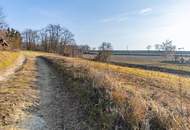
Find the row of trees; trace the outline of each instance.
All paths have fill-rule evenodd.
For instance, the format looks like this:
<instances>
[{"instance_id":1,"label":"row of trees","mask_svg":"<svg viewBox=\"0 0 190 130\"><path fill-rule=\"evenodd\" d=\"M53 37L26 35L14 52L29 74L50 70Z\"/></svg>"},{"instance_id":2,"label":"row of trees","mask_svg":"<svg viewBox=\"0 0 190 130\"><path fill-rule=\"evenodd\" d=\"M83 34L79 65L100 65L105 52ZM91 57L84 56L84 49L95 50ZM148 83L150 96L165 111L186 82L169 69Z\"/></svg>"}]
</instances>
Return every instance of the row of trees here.
<instances>
[{"instance_id":1,"label":"row of trees","mask_svg":"<svg viewBox=\"0 0 190 130\"><path fill-rule=\"evenodd\" d=\"M162 44L155 44L154 48L156 49L154 50L163 51L175 51L176 50L176 46L174 44L173 46L173 41L169 40L164 41L166 42L162 42ZM151 44L150 46L149 44L146 48L147 50L151 50L152 48Z\"/></svg>"},{"instance_id":2,"label":"row of trees","mask_svg":"<svg viewBox=\"0 0 190 130\"><path fill-rule=\"evenodd\" d=\"M23 48L27 49L28 50L38 50L42 51L58 53L67 56L74 56L79 55L83 53L83 51L87 51L89 50L89 46L85 45L77 46L77 45L74 38L74 34L71 32L66 28L61 26L62 25L57 25L49 24L49 25L42 29L37 31L35 30L27 29L22 33L23 43Z\"/></svg>"},{"instance_id":3,"label":"row of trees","mask_svg":"<svg viewBox=\"0 0 190 130\"><path fill-rule=\"evenodd\" d=\"M67 56L73 56L80 55L83 53L88 53L89 49L91 48L87 45L80 45L80 46L76 44L73 33L64 27L60 25L56 25L50 24L44 28L40 30L37 30L27 29L21 33L11 28L7 28L7 24L6 24L4 19L5 17L3 14L2 9L0 9L0 37L5 40L6 40L9 45L10 50L11 49L18 49L22 48L28 50L36 50L49 52L58 53ZM100 50L96 58L96 60L104 61L108 61L109 57L110 57L112 48L111 43L105 42L103 42L99 49Z\"/></svg>"},{"instance_id":4,"label":"row of trees","mask_svg":"<svg viewBox=\"0 0 190 130\"><path fill-rule=\"evenodd\" d=\"M176 54L177 48L174 44L173 46L173 41L169 40L164 41L166 42L162 42L162 44L155 44L155 50L159 51L163 51L162 54L163 52L163 56L171 58L176 62L184 63L185 61L184 57L182 55ZM150 46L149 44L146 48L148 51L152 48L151 44ZM178 48L178 50L182 50L184 48Z\"/></svg>"}]
</instances>

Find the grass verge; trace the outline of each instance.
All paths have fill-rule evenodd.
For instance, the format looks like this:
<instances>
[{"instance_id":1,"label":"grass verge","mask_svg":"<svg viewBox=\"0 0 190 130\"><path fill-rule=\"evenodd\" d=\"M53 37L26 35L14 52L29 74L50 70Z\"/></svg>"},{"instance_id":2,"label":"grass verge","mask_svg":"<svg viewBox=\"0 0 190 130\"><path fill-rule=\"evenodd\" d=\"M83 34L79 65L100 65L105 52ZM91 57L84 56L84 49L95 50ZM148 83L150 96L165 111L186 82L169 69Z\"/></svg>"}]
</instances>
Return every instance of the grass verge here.
<instances>
[{"instance_id":1,"label":"grass verge","mask_svg":"<svg viewBox=\"0 0 190 130\"><path fill-rule=\"evenodd\" d=\"M20 56L20 52L14 52L4 51L0 51L0 71L5 69L14 64L19 56Z\"/></svg>"},{"instance_id":2,"label":"grass verge","mask_svg":"<svg viewBox=\"0 0 190 130\"><path fill-rule=\"evenodd\" d=\"M34 106L37 105L37 101L38 101L37 95L36 78L36 65L35 60L32 60L32 58L28 58L22 69L18 72L17 72L6 81L0 82L0 129L4 126L16 123L18 120L22 120L22 118L25 114L25 110L29 110L29 108ZM17 55L17 53L14 54Z\"/></svg>"}]
</instances>

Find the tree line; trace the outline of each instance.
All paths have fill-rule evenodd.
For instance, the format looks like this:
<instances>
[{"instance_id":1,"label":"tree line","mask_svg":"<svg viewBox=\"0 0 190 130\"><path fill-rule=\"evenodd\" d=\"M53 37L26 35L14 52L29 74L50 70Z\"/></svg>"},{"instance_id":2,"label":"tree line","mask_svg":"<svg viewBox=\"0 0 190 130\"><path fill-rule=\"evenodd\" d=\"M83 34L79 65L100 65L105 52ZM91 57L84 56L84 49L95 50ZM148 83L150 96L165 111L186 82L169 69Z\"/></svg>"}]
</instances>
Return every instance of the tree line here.
<instances>
[{"instance_id":1,"label":"tree line","mask_svg":"<svg viewBox=\"0 0 190 130\"><path fill-rule=\"evenodd\" d=\"M58 53L62 55L69 56L79 56L83 54L84 53L88 53L89 49L91 48L87 45L77 45L75 40L74 38L74 34L68 29L58 24L57 25L51 24L50 24L43 28L39 30L26 29L21 33L13 28L9 28L5 21L5 17L2 11L2 9L0 9L0 41L5 41L7 42L9 46L5 49L14 50L23 49L27 50L42 51L53 53ZM99 52L97 56L96 55L95 60L104 61L108 61L111 55L111 52L112 48L111 43L105 42L103 42L99 48ZM4 49L6 48L1 48Z\"/></svg>"},{"instance_id":2,"label":"tree line","mask_svg":"<svg viewBox=\"0 0 190 130\"><path fill-rule=\"evenodd\" d=\"M165 41L160 44L156 44L154 45L155 49L155 50L160 51L162 51L164 57L165 56L167 58L173 59L174 62L182 63L186 62L185 59L185 58L181 53L180 55L175 53L178 51L180 51L184 49L185 48L177 48L176 45L173 45L173 41L171 40L167 40ZM146 48L149 52L152 48L151 44L150 46L149 44ZM189 58L187 59L186 57L186 60L189 60Z\"/></svg>"},{"instance_id":3,"label":"tree line","mask_svg":"<svg viewBox=\"0 0 190 130\"><path fill-rule=\"evenodd\" d=\"M84 51L88 51L90 49L88 45L77 45L74 38L74 34L71 31L64 27L58 24L57 25L51 24L50 24L46 26L46 27L39 30L26 29L23 33L22 31L23 44L23 48L29 50L35 50L49 52L54 53L58 53L67 56L74 56L82 54Z\"/></svg>"}]
</instances>

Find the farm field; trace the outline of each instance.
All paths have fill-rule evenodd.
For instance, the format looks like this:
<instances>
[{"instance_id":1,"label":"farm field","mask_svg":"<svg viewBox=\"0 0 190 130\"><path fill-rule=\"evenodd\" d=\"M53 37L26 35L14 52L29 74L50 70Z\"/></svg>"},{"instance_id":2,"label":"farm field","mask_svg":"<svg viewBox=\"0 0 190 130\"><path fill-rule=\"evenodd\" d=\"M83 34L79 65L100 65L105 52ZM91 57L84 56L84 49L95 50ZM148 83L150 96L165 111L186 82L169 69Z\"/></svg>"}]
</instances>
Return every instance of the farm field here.
<instances>
[{"instance_id":1,"label":"farm field","mask_svg":"<svg viewBox=\"0 0 190 130\"><path fill-rule=\"evenodd\" d=\"M32 128L47 127L52 128L59 127L63 128L98 129L117 129L118 127L124 129L149 129L153 130L158 128L159 130L172 129L180 130L183 129L189 129L190 117L190 78L161 72L145 70L137 68L125 67L87 60L79 58L71 58L49 53L23 51L22 54L26 57L27 61L23 65L22 69L17 72L6 81L0 82L0 97L1 95L0 118L1 123L0 127L6 130L15 129L19 127L25 130ZM52 107L48 107L48 100L52 105ZM27 124L33 120L32 124L28 126ZM44 124L44 121L49 123L48 125ZM64 113L65 117L63 119L62 117ZM41 122L40 124L36 124L36 122ZM72 105L68 103L72 101ZM51 123L53 119L55 123ZM64 126L60 125L64 122Z\"/></svg>"},{"instance_id":2,"label":"farm field","mask_svg":"<svg viewBox=\"0 0 190 130\"><path fill-rule=\"evenodd\" d=\"M110 63L111 61L114 65L115 64L123 66L132 66L134 67L139 65L143 67L148 69L149 68L151 69L151 67L157 67L162 69L166 69L179 71L183 71L189 73L190 71L190 64L176 64L168 62L166 61L172 61L171 57L166 60L166 58L162 56L140 56L124 55L112 55L110 59ZM82 57L89 59L93 59L94 57L94 55L89 55L87 54ZM153 68L152 68L153 71L155 69Z\"/></svg>"},{"instance_id":3,"label":"farm field","mask_svg":"<svg viewBox=\"0 0 190 130\"><path fill-rule=\"evenodd\" d=\"M72 86L71 90L84 100L90 98L88 102L83 101L83 102L90 112L88 113L90 118L99 119L98 125L100 129L101 128L110 129L112 123L116 121L116 123L114 126L122 125L122 128L129 129L139 128L149 129L147 128L153 129L157 128L161 130L164 129L189 129L190 115L189 116L190 106L190 88L189 86L190 82L190 78L166 73L151 71L135 68L124 67L102 63L85 60L76 58L56 57L46 57L46 59L52 64L61 72L65 75L69 77L68 80L72 81ZM100 100L98 103L92 101ZM104 110L104 114L100 113ZM93 108L95 104L97 107ZM117 121L120 119L119 124ZM95 118L96 114L98 117Z\"/></svg>"},{"instance_id":4,"label":"farm field","mask_svg":"<svg viewBox=\"0 0 190 130\"><path fill-rule=\"evenodd\" d=\"M38 1L16 0L1 0L0 5L0 130L190 130L190 46L189 42L190 26L190 0L159 0L155 1L125 0L58 0L50 1L42 0Z\"/></svg>"}]
</instances>

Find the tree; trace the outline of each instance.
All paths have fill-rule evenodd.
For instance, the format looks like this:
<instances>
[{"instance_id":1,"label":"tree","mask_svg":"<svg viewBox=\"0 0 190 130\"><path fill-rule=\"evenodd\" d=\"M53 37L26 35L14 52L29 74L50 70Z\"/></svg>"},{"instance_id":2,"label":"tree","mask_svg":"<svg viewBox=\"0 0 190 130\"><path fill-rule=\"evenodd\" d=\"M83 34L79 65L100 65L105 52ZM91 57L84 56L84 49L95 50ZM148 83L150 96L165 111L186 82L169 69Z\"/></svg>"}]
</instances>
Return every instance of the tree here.
<instances>
[{"instance_id":1,"label":"tree","mask_svg":"<svg viewBox=\"0 0 190 130\"><path fill-rule=\"evenodd\" d=\"M155 50L159 50L158 51L162 50L162 45L160 44L155 44Z\"/></svg>"},{"instance_id":2,"label":"tree","mask_svg":"<svg viewBox=\"0 0 190 130\"><path fill-rule=\"evenodd\" d=\"M159 50L164 51L163 55L164 53L164 56L169 57L171 56L172 58L173 56L175 61L177 58L178 57L175 57L176 46L174 44L173 46L173 41L169 40L164 41L166 42L162 42L162 44L157 44L155 45L155 49Z\"/></svg>"},{"instance_id":3,"label":"tree","mask_svg":"<svg viewBox=\"0 0 190 130\"><path fill-rule=\"evenodd\" d=\"M20 32L12 28L10 29L9 27L6 31L6 38L8 42L11 49L20 49L21 47L21 40L22 40Z\"/></svg>"},{"instance_id":4,"label":"tree","mask_svg":"<svg viewBox=\"0 0 190 130\"><path fill-rule=\"evenodd\" d=\"M79 47L83 53L88 53L90 49L91 48L87 45L80 45Z\"/></svg>"},{"instance_id":5,"label":"tree","mask_svg":"<svg viewBox=\"0 0 190 130\"><path fill-rule=\"evenodd\" d=\"M149 51L150 51L150 50L152 47L153 46L149 45L145 48Z\"/></svg>"},{"instance_id":6,"label":"tree","mask_svg":"<svg viewBox=\"0 0 190 130\"><path fill-rule=\"evenodd\" d=\"M48 46L48 51L51 52L56 52L57 50L57 48L60 42L61 36L63 32L62 30L63 30L61 26L60 25L56 25L50 24L45 28L45 32L48 37L48 43L49 41Z\"/></svg>"},{"instance_id":7,"label":"tree","mask_svg":"<svg viewBox=\"0 0 190 130\"><path fill-rule=\"evenodd\" d=\"M108 62L112 54L112 50L113 50L111 43L107 42L103 42L101 46L99 48L99 52L97 56L94 58L99 61Z\"/></svg>"},{"instance_id":8,"label":"tree","mask_svg":"<svg viewBox=\"0 0 190 130\"><path fill-rule=\"evenodd\" d=\"M38 32L31 29L26 29L22 34L23 41L24 47L25 49L30 50L37 49L34 47L36 47L39 36L38 37Z\"/></svg>"},{"instance_id":9,"label":"tree","mask_svg":"<svg viewBox=\"0 0 190 130\"><path fill-rule=\"evenodd\" d=\"M166 42L162 42L161 47L161 49L166 53L164 53L166 57L171 57L169 56L174 57L175 55L176 47L177 46L173 45L173 41L169 40L164 41Z\"/></svg>"},{"instance_id":10,"label":"tree","mask_svg":"<svg viewBox=\"0 0 190 130\"><path fill-rule=\"evenodd\" d=\"M166 40L165 42L162 42L161 47L162 50L168 52L172 52L176 50L176 46L172 44L174 42L170 40Z\"/></svg>"},{"instance_id":11,"label":"tree","mask_svg":"<svg viewBox=\"0 0 190 130\"><path fill-rule=\"evenodd\" d=\"M39 34L40 34L40 37L42 45L45 51L52 52L61 53L59 54L68 55L72 55L73 51L76 50L76 47L74 47L75 43L74 36L69 30L65 28L60 25L57 25L49 24L46 28L42 29Z\"/></svg>"},{"instance_id":12,"label":"tree","mask_svg":"<svg viewBox=\"0 0 190 130\"><path fill-rule=\"evenodd\" d=\"M58 24L58 25L49 24L49 25L39 31L35 31L30 29L26 29L22 34L23 39L23 43L24 47L28 50L38 50L50 52L57 53L67 56L71 56L78 55L82 52L80 49L81 48L77 46L74 39L74 35L67 29Z\"/></svg>"},{"instance_id":13,"label":"tree","mask_svg":"<svg viewBox=\"0 0 190 130\"><path fill-rule=\"evenodd\" d=\"M69 49L72 45L74 48L72 49L77 49L74 47L76 43L75 44L74 36L68 29L64 29L63 32L62 38L61 41L63 45L63 54L66 55L70 55L72 50L73 51L75 50Z\"/></svg>"}]
</instances>

